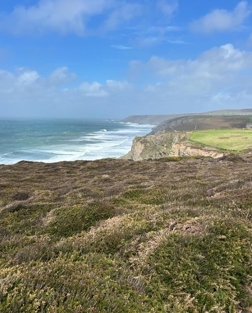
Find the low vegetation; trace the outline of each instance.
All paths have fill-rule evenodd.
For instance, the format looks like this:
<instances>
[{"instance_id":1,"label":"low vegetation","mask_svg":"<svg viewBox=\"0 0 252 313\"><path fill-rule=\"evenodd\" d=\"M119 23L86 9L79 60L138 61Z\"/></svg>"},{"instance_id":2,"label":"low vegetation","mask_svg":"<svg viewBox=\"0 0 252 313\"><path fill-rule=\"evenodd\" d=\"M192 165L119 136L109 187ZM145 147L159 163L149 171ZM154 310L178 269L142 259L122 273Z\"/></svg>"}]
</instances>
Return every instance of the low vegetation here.
<instances>
[{"instance_id":1,"label":"low vegetation","mask_svg":"<svg viewBox=\"0 0 252 313\"><path fill-rule=\"evenodd\" d=\"M50 164L23 162L9 166L0 165L0 312L32 313L36 312L61 313L119 313L158 313L196 313L201 312L222 313L250 313L252 308L252 158L248 153L241 155L236 154L217 159L199 157L175 158L136 162L125 160L106 159L92 162L81 161Z\"/></svg>"},{"instance_id":2,"label":"low vegetation","mask_svg":"<svg viewBox=\"0 0 252 313\"><path fill-rule=\"evenodd\" d=\"M252 129L212 129L210 130L199 131L195 131L190 135L190 140L204 145L204 146L208 146L220 149L225 150L236 152L240 152L247 149L252 149Z\"/></svg>"}]
</instances>

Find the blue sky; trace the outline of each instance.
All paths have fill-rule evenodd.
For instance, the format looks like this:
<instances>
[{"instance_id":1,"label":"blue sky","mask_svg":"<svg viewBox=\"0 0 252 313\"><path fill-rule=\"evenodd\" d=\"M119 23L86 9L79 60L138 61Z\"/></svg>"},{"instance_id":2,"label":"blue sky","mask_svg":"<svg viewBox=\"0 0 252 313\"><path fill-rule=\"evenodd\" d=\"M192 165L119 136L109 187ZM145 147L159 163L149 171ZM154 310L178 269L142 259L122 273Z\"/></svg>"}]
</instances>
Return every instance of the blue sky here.
<instances>
[{"instance_id":1,"label":"blue sky","mask_svg":"<svg viewBox=\"0 0 252 313\"><path fill-rule=\"evenodd\" d=\"M195 112L232 108L252 108L252 1L216 0L209 1L195 0L91 0L1 0L0 11L0 117L92 117L121 118L133 114L161 114Z\"/></svg>"}]
</instances>

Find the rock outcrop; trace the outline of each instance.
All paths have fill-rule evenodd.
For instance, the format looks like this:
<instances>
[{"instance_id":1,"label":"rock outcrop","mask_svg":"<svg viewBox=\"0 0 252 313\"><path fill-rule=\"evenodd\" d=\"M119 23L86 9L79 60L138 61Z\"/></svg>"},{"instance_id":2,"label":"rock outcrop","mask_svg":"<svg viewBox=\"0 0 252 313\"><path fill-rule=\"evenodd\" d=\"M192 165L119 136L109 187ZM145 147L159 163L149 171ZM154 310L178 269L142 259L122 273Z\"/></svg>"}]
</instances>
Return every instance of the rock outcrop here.
<instances>
[{"instance_id":1,"label":"rock outcrop","mask_svg":"<svg viewBox=\"0 0 252 313\"><path fill-rule=\"evenodd\" d=\"M217 158L223 157L224 153L216 149L207 147L202 147L194 143L189 142L188 139L190 132L161 132L154 135L149 135L142 137L136 137L133 141L132 147L130 152L122 158L138 161L150 159L156 159L164 157L175 156L203 156Z\"/></svg>"}]
</instances>

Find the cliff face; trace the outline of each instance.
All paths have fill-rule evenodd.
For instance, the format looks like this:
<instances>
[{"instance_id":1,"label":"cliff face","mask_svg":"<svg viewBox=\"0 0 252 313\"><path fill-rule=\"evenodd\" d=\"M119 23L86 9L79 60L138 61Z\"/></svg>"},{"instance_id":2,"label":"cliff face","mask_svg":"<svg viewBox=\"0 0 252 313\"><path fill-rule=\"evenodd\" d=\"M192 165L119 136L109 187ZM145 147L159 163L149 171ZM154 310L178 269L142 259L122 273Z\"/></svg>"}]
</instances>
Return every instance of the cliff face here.
<instances>
[{"instance_id":1,"label":"cliff face","mask_svg":"<svg viewBox=\"0 0 252 313\"><path fill-rule=\"evenodd\" d=\"M149 159L157 159L162 157L175 156L207 156L215 158L223 157L224 153L223 153L218 150L213 148L203 147L198 146L187 141L190 133L188 132L182 132L164 133L165 132L152 135L141 137L136 137L133 142L131 150L124 158L131 159L135 161L139 161Z\"/></svg>"},{"instance_id":2,"label":"cliff face","mask_svg":"<svg viewBox=\"0 0 252 313\"><path fill-rule=\"evenodd\" d=\"M203 146L189 141L188 139L191 132L195 130L222 129L230 129L239 128L237 129L251 128L251 117L242 115L238 116L225 116L187 115L189 116L176 117L172 119L164 121L152 130L150 134L144 137L138 137L134 139L131 150L124 158L131 159L137 161L149 159L157 159L162 157L175 156L209 156L215 158L223 157L224 153L217 149Z\"/></svg>"}]
</instances>

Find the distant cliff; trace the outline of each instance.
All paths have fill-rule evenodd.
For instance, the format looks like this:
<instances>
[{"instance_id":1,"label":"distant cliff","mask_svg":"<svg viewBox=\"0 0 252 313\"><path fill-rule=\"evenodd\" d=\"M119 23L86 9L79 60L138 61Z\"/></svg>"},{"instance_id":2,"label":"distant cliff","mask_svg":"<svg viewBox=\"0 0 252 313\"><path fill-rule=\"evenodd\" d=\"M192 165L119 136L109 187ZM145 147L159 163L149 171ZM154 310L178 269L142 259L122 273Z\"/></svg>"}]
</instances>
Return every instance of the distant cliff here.
<instances>
[{"instance_id":1,"label":"distant cliff","mask_svg":"<svg viewBox=\"0 0 252 313\"><path fill-rule=\"evenodd\" d=\"M229 110L218 110L209 112L195 113L185 113L177 114L155 115L133 115L129 116L124 119L123 118L123 122L128 122L140 124L143 124L158 125L164 122L168 122L172 120L179 119L183 117L186 119L193 116L196 118L204 116L205 117L214 117L212 118L219 116L221 119L221 116L229 117L242 116L244 117L252 115L252 109L242 109L238 110L233 109Z\"/></svg>"},{"instance_id":2,"label":"distant cliff","mask_svg":"<svg viewBox=\"0 0 252 313\"><path fill-rule=\"evenodd\" d=\"M171 120L178 117L184 116L184 113L183 115L179 114L172 114L168 115L133 115L126 118L121 121L126 122L141 124L158 125L163 122L166 121Z\"/></svg>"}]
</instances>

